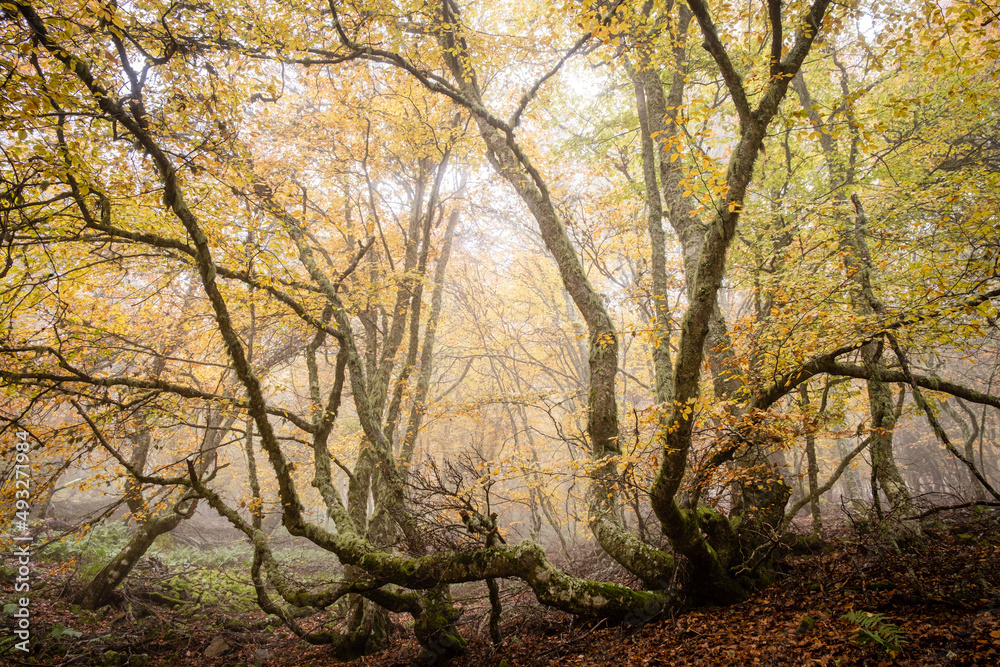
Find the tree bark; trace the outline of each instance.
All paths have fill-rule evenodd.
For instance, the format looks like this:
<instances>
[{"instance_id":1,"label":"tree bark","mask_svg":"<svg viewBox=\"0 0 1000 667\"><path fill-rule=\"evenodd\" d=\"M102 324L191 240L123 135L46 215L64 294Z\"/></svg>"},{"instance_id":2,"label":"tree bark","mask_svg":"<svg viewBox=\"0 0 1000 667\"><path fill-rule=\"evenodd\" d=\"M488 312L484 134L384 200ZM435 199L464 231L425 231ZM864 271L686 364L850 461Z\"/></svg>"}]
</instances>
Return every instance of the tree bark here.
<instances>
[{"instance_id":1,"label":"tree bark","mask_svg":"<svg viewBox=\"0 0 1000 667\"><path fill-rule=\"evenodd\" d=\"M863 365L871 376L866 383L870 409L872 441L871 452L874 477L890 502L893 516L909 516L912 508L912 497L895 461L893 447L893 436L896 420L890 385L878 378L880 372L886 368L881 343L872 340L861 348ZM854 163L858 138L853 129L851 152L847 160L842 156L830 132L823 132L825 124L816 109L801 71L793 80L792 85L814 128L820 131L820 143L827 169L828 179L836 201L844 208L848 202L847 190L853 185L855 170ZM854 285L851 294L852 308L860 315L872 317L880 310L871 290L870 279L871 266L862 259L867 256L862 231L851 224L846 214L841 216L840 248L845 252L845 268Z\"/></svg>"},{"instance_id":2,"label":"tree bark","mask_svg":"<svg viewBox=\"0 0 1000 667\"><path fill-rule=\"evenodd\" d=\"M82 588L72 598L73 604L79 605L83 608L92 610L113 603L115 590L134 568L152 545L157 537L174 529L185 517L176 511L170 514L140 523L137 530L130 538L126 546Z\"/></svg>"}]
</instances>

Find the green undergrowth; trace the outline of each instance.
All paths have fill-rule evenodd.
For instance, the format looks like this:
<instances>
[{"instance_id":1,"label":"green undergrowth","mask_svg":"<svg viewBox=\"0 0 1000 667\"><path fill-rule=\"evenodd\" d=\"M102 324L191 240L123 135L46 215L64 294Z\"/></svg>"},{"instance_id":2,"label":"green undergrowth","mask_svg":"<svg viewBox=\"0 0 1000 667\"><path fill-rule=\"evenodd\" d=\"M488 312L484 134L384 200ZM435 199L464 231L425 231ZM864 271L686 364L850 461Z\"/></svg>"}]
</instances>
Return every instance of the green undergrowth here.
<instances>
[{"instance_id":1,"label":"green undergrowth","mask_svg":"<svg viewBox=\"0 0 1000 667\"><path fill-rule=\"evenodd\" d=\"M204 619L215 616L222 612L228 615L238 615L257 611L255 592L249 576L249 569L233 569L229 571L205 567L180 572L161 581L155 599L166 606L173 606L175 612L193 619Z\"/></svg>"},{"instance_id":2,"label":"green undergrowth","mask_svg":"<svg viewBox=\"0 0 1000 667\"><path fill-rule=\"evenodd\" d=\"M48 544L41 552L41 557L56 562L74 561L80 565L76 576L81 580L87 580L93 576L112 558L126 546L130 536L130 532L124 523L117 521L100 523L88 529L69 534Z\"/></svg>"}]
</instances>

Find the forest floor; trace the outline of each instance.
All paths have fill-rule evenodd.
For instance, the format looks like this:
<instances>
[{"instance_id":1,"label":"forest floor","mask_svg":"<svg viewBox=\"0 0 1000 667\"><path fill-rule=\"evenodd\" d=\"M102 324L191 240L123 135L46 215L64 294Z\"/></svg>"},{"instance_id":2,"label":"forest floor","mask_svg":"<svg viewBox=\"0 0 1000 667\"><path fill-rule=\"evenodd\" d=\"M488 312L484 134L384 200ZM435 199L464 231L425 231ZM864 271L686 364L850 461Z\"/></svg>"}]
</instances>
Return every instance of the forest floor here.
<instances>
[{"instance_id":1,"label":"forest floor","mask_svg":"<svg viewBox=\"0 0 1000 667\"><path fill-rule=\"evenodd\" d=\"M509 582L504 588L503 647L495 651L486 632L485 589L473 584L455 591L465 611L459 627L471 642L468 652L453 663L457 667L528 667L555 665L1000 665L1000 514L989 516L952 515L947 522L934 521L917 547L899 551L840 527L812 554L784 554L774 583L746 601L729 607L702 608L652 620L641 627L611 626L540 608L527 593ZM30 608L31 652L15 651L10 603L17 598L11 576L1 583L5 627L0 632L0 665L25 665L162 667L172 665L318 667L338 664L323 647L307 646L283 628L272 627L252 604L233 605L219 590L218 581L228 581L245 596L238 568L220 568L213 598L202 594L172 608L148 602L149 590L172 576L156 570L137 573L120 605L93 612L80 611L65 599L72 566L41 558L32 564L34 587ZM358 663L372 667L409 666L420 651L410 632L402 632L388 650L361 659ZM189 597L184 588L159 588L164 600ZM858 621L872 626L867 637L859 631ZM852 621L844 616L853 611L861 614ZM147 603L138 602L142 590Z\"/></svg>"}]
</instances>

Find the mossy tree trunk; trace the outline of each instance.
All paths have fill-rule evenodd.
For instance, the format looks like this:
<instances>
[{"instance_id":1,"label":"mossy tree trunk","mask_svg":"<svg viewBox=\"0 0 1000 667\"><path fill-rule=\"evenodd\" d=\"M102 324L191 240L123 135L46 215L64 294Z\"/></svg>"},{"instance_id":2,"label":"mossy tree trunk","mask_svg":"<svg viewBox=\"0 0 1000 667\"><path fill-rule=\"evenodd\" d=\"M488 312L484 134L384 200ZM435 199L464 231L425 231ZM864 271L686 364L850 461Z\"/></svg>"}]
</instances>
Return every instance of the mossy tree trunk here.
<instances>
[{"instance_id":1,"label":"mossy tree trunk","mask_svg":"<svg viewBox=\"0 0 1000 667\"><path fill-rule=\"evenodd\" d=\"M74 595L73 602L86 609L95 609L112 603L118 586L125 580L160 535L168 533L194 512L198 502L197 495L184 491L171 508L161 515L150 515L156 510L150 507L145 496L142 478L155 439L154 428L144 425L130 438L134 447L129 458L124 489L124 500L138 526L124 547L88 582ZM197 465L198 474L204 474L216 466L218 447L236 419L235 414L227 417L219 410L210 408L205 421L205 430ZM73 403L100 442L110 452L113 446L79 404ZM156 356L153 367L154 377L162 373L165 367L165 354Z\"/></svg>"},{"instance_id":2,"label":"mossy tree trunk","mask_svg":"<svg viewBox=\"0 0 1000 667\"><path fill-rule=\"evenodd\" d=\"M131 572L159 536L170 532L186 518L179 510L169 514L142 522L130 537L126 546L107 563L88 583L76 592L72 599L73 604L79 605L84 609L97 609L114 602L116 589ZM193 507L193 500L188 502Z\"/></svg>"},{"instance_id":3,"label":"mossy tree trunk","mask_svg":"<svg viewBox=\"0 0 1000 667\"><path fill-rule=\"evenodd\" d=\"M693 571L694 598L706 601L729 601L743 594L743 588L729 572L727 558L738 550L734 548L735 530L713 530L709 533L724 541L717 549L710 545L699 524L700 515L717 525L713 515L682 508L677 497L691 444L694 404L697 400L705 347L713 321L718 317L717 296L725 269L727 249L734 234L754 165L768 127L794 75L810 49L829 1L816 0L786 57L780 58L781 11L773 21L779 56L772 64L772 82L752 111L744 87L720 41L706 5L699 0L688 3L738 108L741 136L729 165L728 193L710 225L694 223L676 226L684 247L690 305L682 320L679 349L669 383L665 381L664 349L657 352L657 399L671 399L661 433L664 460L651 492L652 505L674 550L686 557ZM618 419L614 388L618 359L618 338L603 300L590 284L542 178L513 138L513 128L486 111L463 37L446 28L441 37L444 58L479 127L494 166L507 179L535 217L547 249L553 255L565 287L588 325L590 336L588 414L587 433L596 467L591 486L592 529L605 550L628 569L650 583L671 573L674 560L637 539L621 526L616 513L613 466L600 464L618 455ZM661 253L658 202L647 131L643 141L651 240L657 246L654 259ZM445 2L442 16L446 25L459 25L457 10ZM684 201L669 201L668 211L680 210ZM770 507L788 499L757 499ZM641 100L644 87L637 86L637 97ZM655 111L648 114L646 120L658 116Z\"/></svg>"},{"instance_id":4,"label":"mossy tree trunk","mask_svg":"<svg viewBox=\"0 0 1000 667\"><path fill-rule=\"evenodd\" d=\"M718 35L707 6L700 0L690 0L688 4L701 29L706 48L714 59L736 106L740 127L740 136L729 163L726 196L719 204L712 222L706 227L695 266L687 276L691 304L683 317L673 376L673 407L665 434L662 463L651 490L651 500L664 532L678 551L687 557L694 571L694 595L696 599L711 602L729 601L743 594L745 586L729 571L731 554L736 553L733 530L700 531L699 512L681 506L677 496L687 466L705 346L717 308L717 297L725 270L727 250L734 236L755 162L762 147L767 129L787 91L789 80L798 70L811 47L829 3L825 0L817 0L809 10L791 48L782 58L780 4L769 2L773 32L771 79L755 108L751 108L745 89ZM779 488L770 490L766 498L747 497L746 509L759 514L787 500L787 493ZM713 534L723 541L711 543Z\"/></svg>"}]
</instances>

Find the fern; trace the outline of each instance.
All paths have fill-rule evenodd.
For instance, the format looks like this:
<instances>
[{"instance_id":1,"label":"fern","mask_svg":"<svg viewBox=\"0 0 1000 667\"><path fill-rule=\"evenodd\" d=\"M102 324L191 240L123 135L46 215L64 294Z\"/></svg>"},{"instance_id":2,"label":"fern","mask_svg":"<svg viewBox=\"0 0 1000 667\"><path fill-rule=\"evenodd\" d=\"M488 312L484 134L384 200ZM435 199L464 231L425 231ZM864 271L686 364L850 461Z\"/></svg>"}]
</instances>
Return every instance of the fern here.
<instances>
[{"instance_id":1,"label":"fern","mask_svg":"<svg viewBox=\"0 0 1000 667\"><path fill-rule=\"evenodd\" d=\"M905 633L899 626L888 622L885 615L875 612L854 611L846 614L842 617L856 626L852 633L854 641L861 646L867 647L877 645L894 659L903 652L902 645L908 643Z\"/></svg>"}]
</instances>

